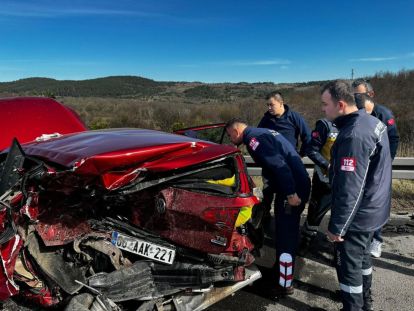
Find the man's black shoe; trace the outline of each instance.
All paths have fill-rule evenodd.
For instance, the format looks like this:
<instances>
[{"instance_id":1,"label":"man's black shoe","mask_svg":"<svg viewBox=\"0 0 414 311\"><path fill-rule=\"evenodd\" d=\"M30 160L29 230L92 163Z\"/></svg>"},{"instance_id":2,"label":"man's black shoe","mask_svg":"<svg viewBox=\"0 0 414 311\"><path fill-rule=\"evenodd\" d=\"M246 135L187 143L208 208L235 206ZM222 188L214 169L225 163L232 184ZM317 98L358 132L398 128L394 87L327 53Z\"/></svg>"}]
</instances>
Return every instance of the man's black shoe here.
<instances>
[{"instance_id":1,"label":"man's black shoe","mask_svg":"<svg viewBox=\"0 0 414 311\"><path fill-rule=\"evenodd\" d=\"M293 294L294 293L294 289L293 286L287 287L283 287L279 285L274 286L276 287L272 287L268 289L268 297L273 300L277 300Z\"/></svg>"},{"instance_id":2,"label":"man's black shoe","mask_svg":"<svg viewBox=\"0 0 414 311\"><path fill-rule=\"evenodd\" d=\"M364 305L362 309L364 311L374 311L373 304L372 305L373 301L372 298L368 298L370 299L365 299L364 301Z\"/></svg>"},{"instance_id":3,"label":"man's black shoe","mask_svg":"<svg viewBox=\"0 0 414 311\"><path fill-rule=\"evenodd\" d=\"M373 311L373 301L371 291L371 289L370 289L364 293L364 298L363 296L364 301L364 305L362 309L364 311Z\"/></svg>"}]
</instances>

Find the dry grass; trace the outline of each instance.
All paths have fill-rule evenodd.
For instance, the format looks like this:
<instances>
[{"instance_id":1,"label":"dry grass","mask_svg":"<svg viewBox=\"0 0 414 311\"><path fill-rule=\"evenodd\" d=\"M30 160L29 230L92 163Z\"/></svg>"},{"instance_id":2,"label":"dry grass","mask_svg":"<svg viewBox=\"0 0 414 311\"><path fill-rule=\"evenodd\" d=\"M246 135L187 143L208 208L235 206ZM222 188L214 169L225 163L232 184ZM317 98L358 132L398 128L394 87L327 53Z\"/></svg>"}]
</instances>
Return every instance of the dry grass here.
<instances>
[{"instance_id":1,"label":"dry grass","mask_svg":"<svg viewBox=\"0 0 414 311\"><path fill-rule=\"evenodd\" d=\"M392 208L398 210L403 209L407 211L414 211L414 180L393 180L392 191Z\"/></svg>"}]
</instances>

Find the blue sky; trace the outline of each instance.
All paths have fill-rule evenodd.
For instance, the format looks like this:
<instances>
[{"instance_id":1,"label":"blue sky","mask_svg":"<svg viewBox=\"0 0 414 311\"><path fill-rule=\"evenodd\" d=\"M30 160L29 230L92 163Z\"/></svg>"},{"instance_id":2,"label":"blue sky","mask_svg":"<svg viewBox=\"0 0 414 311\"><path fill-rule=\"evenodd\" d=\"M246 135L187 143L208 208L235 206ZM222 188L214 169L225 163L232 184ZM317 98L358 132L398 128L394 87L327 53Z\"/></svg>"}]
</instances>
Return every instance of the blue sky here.
<instances>
[{"instance_id":1,"label":"blue sky","mask_svg":"<svg viewBox=\"0 0 414 311\"><path fill-rule=\"evenodd\" d=\"M414 69L414 0L374 1L310 1L273 1L160 0L145 1L133 0L41 0L37 1L19 0L0 0L0 81L9 81L30 77L47 77L63 80L79 80L114 75L137 75L160 81L246 82L300 82L350 77L353 68L357 77L371 75L381 71L398 71L404 69Z\"/></svg>"}]
</instances>

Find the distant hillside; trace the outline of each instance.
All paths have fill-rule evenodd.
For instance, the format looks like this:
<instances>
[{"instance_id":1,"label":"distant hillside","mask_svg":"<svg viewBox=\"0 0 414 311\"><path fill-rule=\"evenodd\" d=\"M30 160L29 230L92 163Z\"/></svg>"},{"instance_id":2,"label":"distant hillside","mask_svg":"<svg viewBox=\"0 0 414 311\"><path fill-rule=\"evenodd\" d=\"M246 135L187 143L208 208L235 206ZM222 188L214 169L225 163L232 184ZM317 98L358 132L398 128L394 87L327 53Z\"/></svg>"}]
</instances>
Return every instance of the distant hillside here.
<instances>
[{"instance_id":1,"label":"distant hillside","mask_svg":"<svg viewBox=\"0 0 414 311\"><path fill-rule=\"evenodd\" d=\"M164 83L156 82L152 80L140 77L130 76L113 76L109 77L78 81L66 80L61 81L47 78L31 78L23 79L11 82L6 82L0 83L0 94L29 95L44 95L81 97L87 97L91 96L106 97L131 96L145 96L157 94L164 91L168 83Z\"/></svg>"},{"instance_id":2,"label":"distant hillside","mask_svg":"<svg viewBox=\"0 0 414 311\"><path fill-rule=\"evenodd\" d=\"M19 96L26 95L78 97L109 97L132 98L147 98L153 96L166 96L175 95L187 99L215 99L220 100L247 96L262 97L268 92L277 88L286 89L294 87L304 87L317 84L321 82L283 84L265 83L223 83L207 84L199 82L158 82L150 79L134 76L112 76L108 77L78 81L70 80L58 80L46 78L31 78L23 79L11 82L4 82L0 83L0 95Z\"/></svg>"}]
</instances>

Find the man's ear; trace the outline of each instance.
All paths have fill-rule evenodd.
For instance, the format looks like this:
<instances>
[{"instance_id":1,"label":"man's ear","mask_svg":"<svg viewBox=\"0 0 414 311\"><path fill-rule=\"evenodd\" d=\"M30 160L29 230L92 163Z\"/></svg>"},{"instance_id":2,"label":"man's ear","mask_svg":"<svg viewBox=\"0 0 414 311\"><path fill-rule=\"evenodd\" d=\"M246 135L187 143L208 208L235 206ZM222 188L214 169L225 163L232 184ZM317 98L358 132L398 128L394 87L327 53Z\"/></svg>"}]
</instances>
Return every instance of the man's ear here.
<instances>
[{"instance_id":1,"label":"man's ear","mask_svg":"<svg viewBox=\"0 0 414 311\"><path fill-rule=\"evenodd\" d=\"M235 134L237 131L238 130L234 127L230 127L226 129L226 131L229 136Z\"/></svg>"},{"instance_id":2,"label":"man's ear","mask_svg":"<svg viewBox=\"0 0 414 311\"><path fill-rule=\"evenodd\" d=\"M342 111L342 113L345 109L347 105L345 101L341 100L340 99L337 103L339 110L340 111Z\"/></svg>"}]
</instances>

